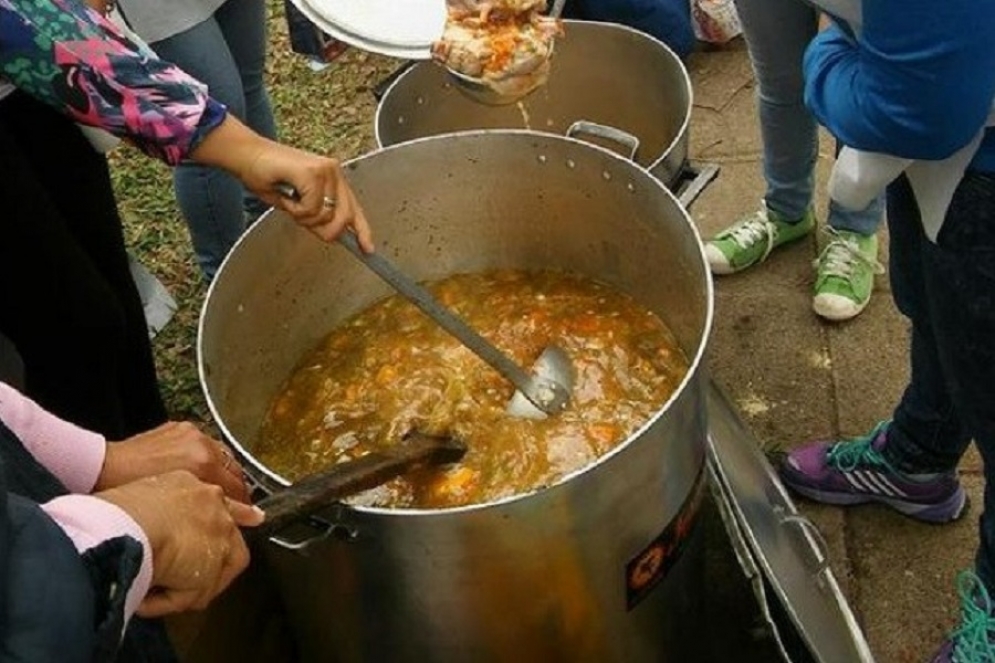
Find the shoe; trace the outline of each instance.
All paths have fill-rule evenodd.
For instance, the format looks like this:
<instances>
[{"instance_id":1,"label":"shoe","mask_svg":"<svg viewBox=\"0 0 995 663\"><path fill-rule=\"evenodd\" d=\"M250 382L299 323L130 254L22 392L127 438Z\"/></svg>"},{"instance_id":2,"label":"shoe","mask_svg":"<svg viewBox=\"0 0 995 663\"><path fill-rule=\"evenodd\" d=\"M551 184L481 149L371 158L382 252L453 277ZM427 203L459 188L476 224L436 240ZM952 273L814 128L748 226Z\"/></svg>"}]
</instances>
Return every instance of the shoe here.
<instances>
[{"instance_id":1,"label":"shoe","mask_svg":"<svg viewBox=\"0 0 995 663\"><path fill-rule=\"evenodd\" d=\"M973 572L963 571L958 575L957 584L961 601L962 617L960 625L953 631L948 639L930 661L934 663L995 663L995 647L992 642L995 637L995 618L992 614L992 604L985 586Z\"/></svg>"},{"instance_id":2,"label":"shoe","mask_svg":"<svg viewBox=\"0 0 995 663\"><path fill-rule=\"evenodd\" d=\"M797 221L791 222L778 213L768 209L764 205L757 211L740 218L733 224L705 243L705 253L713 274L722 275L738 272L764 260L774 248L801 238L811 232L816 225L814 212L811 208Z\"/></svg>"},{"instance_id":3,"label":"shoe","mask_svg":"<svg viewBox=\"0 0 995 663\"><path fill-rule=\"evenodd\" d=\"M875 502L887 505L903 514L925 522L940 523L953 521L962 514L966 501L966 495L958 480L956 470L931 474L908 474L896 471L880 453L886 442L887 422L881 422L865 437L849 441L812 443L788 453L780 468L780 474L784 484L801 495L823 503L846 506Z\"/></svg>"},{"instance_id":4,"label":"shoe","mask_svg":"<svg viewBox=\"0 0 995 663\"><path fill-rule=\"evenodd\" d=\"M813 265L817 272L813 302L813 309L819 316L832 321L841 321L853 318L867 306L872 293L875 274L884 273L884 267L877 261L878 243L877 234L867 235L849 231L826 228L832 238Z\"/></svg>"}]
</instances>

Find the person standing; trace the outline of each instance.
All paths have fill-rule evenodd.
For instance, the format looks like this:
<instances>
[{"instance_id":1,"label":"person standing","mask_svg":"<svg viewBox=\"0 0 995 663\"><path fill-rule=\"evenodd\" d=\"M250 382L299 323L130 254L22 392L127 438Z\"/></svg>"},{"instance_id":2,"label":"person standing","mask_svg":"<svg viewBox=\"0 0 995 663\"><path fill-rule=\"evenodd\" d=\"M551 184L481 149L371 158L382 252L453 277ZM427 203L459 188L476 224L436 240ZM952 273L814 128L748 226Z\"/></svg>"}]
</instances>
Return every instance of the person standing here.
<instances>
[{"instance_id":1,"label":"person standing","mask_svg":"<svg viewBox=\"0 0 995 663\"><path fill-rule=\"evenodd\" d=\"M819 12L804 0L735 0L756 79L760 129L763 151L763 172L766 189L760 208L742 217L706 242L706 255L713 274L724 275L740 272L763 262L773 250L812 234L818 224L813 204L815 166L818 154L818 130L816 120L804 105L802 65L804 50L818 30ZM827 222L828 242L815 263L812 309L825 320L840 321L856 317L869 303L876 274L884 271L878 259L877 230L882 219L884 199L880 194L863 210L851 210L830 199Z\"/></svg>"},{"instance_id":2,"label":"person standing","mask_svg":"<svg viewBox=\"0 0 995 663\"><path fill-rule=\"evenodd\" d=\"M891 180L886 189L892 291L897 307L911 321L910 380L890 419L856 440L808 443L789 453L779 471L786 485L801 495L829 504L850 505L879 502L917 520L934 523L950 522L962 514L967 501L956 468L972 439L981 453L985 481L984 510L979 520L980 543L973 568L958 576L962 621L931 660L935 663L995 662L995 427L995 131L988 128L995 92L995 2L948 0L940 6L930 0L879 0L850 3L851 16L839 16L844 0L816 0L833 17L835 23L817 35L805 53L805 101L816 117L865 167L846 176L852 189L875 189L864 184Z\"/></svg>"}]
</instances>

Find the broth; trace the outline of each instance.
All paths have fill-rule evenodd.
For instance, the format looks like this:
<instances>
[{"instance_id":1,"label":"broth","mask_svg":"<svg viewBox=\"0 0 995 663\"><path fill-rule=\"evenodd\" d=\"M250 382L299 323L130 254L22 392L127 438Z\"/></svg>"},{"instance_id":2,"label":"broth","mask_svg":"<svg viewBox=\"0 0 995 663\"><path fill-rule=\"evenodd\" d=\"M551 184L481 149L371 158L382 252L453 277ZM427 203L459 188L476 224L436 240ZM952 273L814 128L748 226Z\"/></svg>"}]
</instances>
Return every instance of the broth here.
<instances>
[{"instance_id":1,"label":"broth","mask_svg":"<svg viewBox=\"0 0 995 663\"><path fill-rule=\"evenodd\" d=\"M254 454L263 464L293 481L337 462L352 459L401 439L410 430L459 436L469 448L462 462L449 467L417 470L354 498L349 503L373 506L439 508L486 502L543 487L587 465L625 440L663 406L679 385L690 364L659 317L618 290L586 278L557 272L504 271L453 276L428 286L436 297L527 370L547 344L563 347L575 365L576 381L567 410L543 420L513 418L504 411L515 387L399 295L391 296L348 318L302 359L269 407Z\"/></svg>"}]
</instances>

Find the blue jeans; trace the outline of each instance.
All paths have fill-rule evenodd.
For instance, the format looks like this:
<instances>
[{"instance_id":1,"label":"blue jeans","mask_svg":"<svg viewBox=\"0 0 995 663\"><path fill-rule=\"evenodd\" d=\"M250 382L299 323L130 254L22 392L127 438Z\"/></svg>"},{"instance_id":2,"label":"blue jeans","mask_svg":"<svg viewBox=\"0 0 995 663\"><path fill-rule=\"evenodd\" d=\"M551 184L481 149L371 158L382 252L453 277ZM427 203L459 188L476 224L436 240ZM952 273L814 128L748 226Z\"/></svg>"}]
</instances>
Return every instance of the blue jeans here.
<instances>
[{"instance_id":1,"label":"blue jeans","mask_svg":"<svg viewBox=\"0 0 995 663\"><path fill-rule=\"evenodd\" d=\"M814 172L818 148L817 123L805 107L803 97L804 88L802 60L806 47L817 32L818 18L816 10L801 0L735 0L748 48L758 88L758 106L763 153L764 173L767 188L764 199L767 207L788 219L800 219L813 202ZM875 233L881 221L884 197L883 193L865 209L858 211L847 210L830 201L827 223L834 228L869 235Z\"/></svg>"},{"instance_id":2,"label":"blue jeans","mask_svg":"<svg viewBox=\"0 0 995 663\"><path fill-rule=\"evenodd\" d=\"M225 104L234 115L258 133L273 139L276 135L275 121L264 81L267 37L265 0L230 0L219 8L211 18L178 35L150 44L160 57L177 64L185 71L208 85L212 97ZM185 162L174 170L174 185L179 206L188 226L196 258L205 277L210 280L234 244L246 229L247 215L253 219L265 211L268 206L246 192L238 180L222 170Z\"/></svg>"},{"instance_id":3,"label":"blue jeans","mask_svg":"<svg viewBox=\"0 0 995 663\"><path fill-rule=\"evenodd\" d=\"M984 511L980 520L980 546L975 566L986 586L995 596L995 173L968 172L960 184L935 244L925 236L911 189L904 176L889 187L887 200L890 243L890 274L895 305L912 322L911 378L889 426L885 457L900 470L923 473L948 471L954 468L973 438L984 461L985 490Z\"/></svg>"}]
</instances>

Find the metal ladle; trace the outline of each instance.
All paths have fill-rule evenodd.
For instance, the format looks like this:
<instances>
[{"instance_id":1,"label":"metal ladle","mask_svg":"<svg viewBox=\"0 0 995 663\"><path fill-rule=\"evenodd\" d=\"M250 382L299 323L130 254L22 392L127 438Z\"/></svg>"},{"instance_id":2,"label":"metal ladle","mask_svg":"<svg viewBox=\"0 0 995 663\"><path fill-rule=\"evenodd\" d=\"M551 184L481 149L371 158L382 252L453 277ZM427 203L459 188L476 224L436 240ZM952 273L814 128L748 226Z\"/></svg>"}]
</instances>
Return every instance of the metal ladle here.
<instances>
[{"instance_id":1,"label":"metal ladle","mask_svg":"<svg viewBox=\"0 0 995 663\"><path fill-rule=\"evenodd\" d=\"M515 94L497 91L485 78L470 76L457 71L447 66L443 65L452 79L457 89L469 98L478 103L496 106L507 105L515 103L526 97L542 85L537 85ZM565 5L565 0L554 0L553 7L547 17L555 19L559 18ZM555 40L550 46L547 60L552 57L555 44Z\"/></svg>"},{"instance_id":2,"label":"metal ladle","mask_svg":"<svg viewBox=\"0 0 995 663\"><path fill-rule=\"evenodd\" d=\"M575 376L572 364L565 351L557 346L547 346L533 365L533 373L529 374L500 350L480 335L453 312L439 303L428 291L378 253L369 254L362 250L353 234L347 231L339 235L338 241L368 268L382 278L400 294L502 375L518 389L508 404L506 411L513 416L527 418L542 418L562 411L569 402ZM276 186L278 193L288 199L298 201L301 195L292 185L281 183Z\"/></svg>"}]
</instances>

